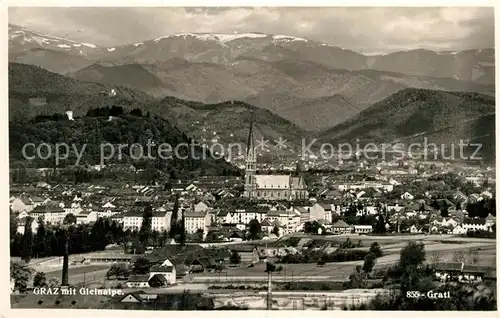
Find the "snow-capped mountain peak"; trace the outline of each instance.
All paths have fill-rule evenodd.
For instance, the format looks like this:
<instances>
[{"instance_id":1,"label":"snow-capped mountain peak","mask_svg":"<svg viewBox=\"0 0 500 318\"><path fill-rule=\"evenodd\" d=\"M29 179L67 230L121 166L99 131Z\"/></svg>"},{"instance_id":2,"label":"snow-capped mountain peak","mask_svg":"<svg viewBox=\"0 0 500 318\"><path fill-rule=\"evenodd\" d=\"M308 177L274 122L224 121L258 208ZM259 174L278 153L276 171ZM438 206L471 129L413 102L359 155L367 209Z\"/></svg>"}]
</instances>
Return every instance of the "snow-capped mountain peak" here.
<instances>
[{"instance_id":1,"label":"snow-capped mountain peak","mask_svg":"<svg viewBox=\"0 0 500 318\"><path fill-rule=\"evenodd\" d=\"M246 38L265 38L269 35L258 33L225 34L209 33L179 33L175 34L159 37L153 40L153 42L157 43L162 40L169 38L182 37L185 39L188 37L193 37L199 40L206 41L215 41L223 43L239 39Z\"/></svg>"},{"instance_id":2,"label":"snow-capped mountain peak","mask_svg":"<svg viewBox=\"0 0 500 318\"><path fill-rule=\"evenodd\" d=\"M45 34L23 27L9 24L9 49L12 51L22 51L27 49L36 48L54 49L57 50L83 52L81 48L82 47L93 49L98 49L98 46L90 43L79 42L55 36Z\"/></svg>"}]
</instances>

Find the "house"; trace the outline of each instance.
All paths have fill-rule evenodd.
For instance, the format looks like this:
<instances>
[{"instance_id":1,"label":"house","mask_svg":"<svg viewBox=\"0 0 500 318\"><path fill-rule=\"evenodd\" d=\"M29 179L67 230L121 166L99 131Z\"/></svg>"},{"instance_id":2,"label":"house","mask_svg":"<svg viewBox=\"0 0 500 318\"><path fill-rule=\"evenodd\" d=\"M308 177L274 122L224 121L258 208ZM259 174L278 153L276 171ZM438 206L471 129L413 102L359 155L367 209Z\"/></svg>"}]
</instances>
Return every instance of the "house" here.
<instances>
[{"instance_id":1,"label":"house","mask_svg":"<svg viewBox=\"0 0 500 318\"><path fill-rule=\"evenodd\" d=\"M27 212L31 212L32 209L33 211L34 206L27 196L23 195L21 195L21 196L14 199L10 204L12 211L17 212L23 212L23 211Z\"/></svg>"},{"instance_id":2,"label":"house","mask_svg":"<svg viewBox=\"0 0 500 318\"><path fill-rule=\"evenodd\" d=\"M209 205L202 201L198 203L194 206L194 211L197 212L207 212L209 209L210 208Z\"/></svg>"},{"instance_id":3,"label":"house","mask_svg":"<svg viewBox=\"0 0 500 318\"><path fill-rule=\"evenodd\" d=\"M327 219L326 214L327 213L324 207L325 205L326 204L315 203L309 210L309 220L306 221L315 221L321 219ZM331 219L331 213L330 215L330 221ZM330 213L331 211L331 206L330 208Z\"/></svg>"},{"instance_id":4,"label":"house","mask_svg":"<svg viewBox=\"0 0 500 318\"><path fill-rule=\"evenodd\" d=\"M145 293L145 292L141 290L136 292L126 293L119 301L123 303L144 303L153 302L157 300L158 298L158 294L153 294Z\"/></svg>"},{"instance_id":5,"label":"house","mask_svg":"<svg viewBox=\"0 0 500 318\"><path fill-rule=\"evenodd\" d=\"M150 277L149 275L131 275L126 283L127 287L130 288L148 288L150 287L149 283Z\"/></svg>"},{"instance_id":6,"label":"house","mask_svg":"<svg viewBox=\"0 0 500 318\"><path fill-rule=\"evenodd\" d=\"M260 222L265 219L268 215L269 208L263 207L258 207L256 208L238 208L233 211L227 211L223 212L221 211L218 215L218 219L222 219L220 223L225 224L248 224L251 220L256 219Z\"/></svg>"},{"instance_id":7,"label":"house","mask_svg":"<svg viewBox=\"0 0 500 318\"><path fill-rule=\"evenodd\" d=\"M341 220L339 220L332 225L332 230L333 234L348 234L352 232L352 230L350 226L348 224Z\"/></svg>"},{"instance_id":8,"label":"house","mask_svg":"<svg viewBox=\"0 0 500 318\"><path fill-rule=\"evenodd\" d=\"M466 234L467 232L467 231L463 226L459 225L458 225L452 230L452 234L459 235Z\"/></svg>"},{"instance_id":9,"label":"house","mask_svg":"<svg viewBox=\"0 0 500 318\"><path fill-rule=\"evenodd\" d=\"M83 210L74 216L76 216L76 224L87 224L92 222L96 222L98 217L97 216L97 212L89 210Z\"/></svg>"},{"instance_id":10,"label":"house","mask_svg":"<svg viewBox=\"0 0 500 318\"><path fill-rule=\"evenodd\" d=\"M244 236L241 234L237 232L239 231L235 231L228 237L229 241L234 242L239 242L243 241Z\"/></svg>"},{"instance_id":11,"label":"house","mask_svg":"<svg viewBox=\"0 0 500 318\"><path fill-rule=\"evenodd\" d=\"M151 279L154 275L162 275L165 279L165 283L169 285L177 283L176 282L176 271L175 266L171 265L167 266L159 265L153 265L150 270L149 278Z\"/></svg>"},{"instance_id":12,"label":"house","mask_svg":"<svg viewBox=\"0 0 500 318\"><path fill-rule=\"evenodd\" d=\"M462 192L458 190L452 195L452 198L457 202L463 202L467 200L467 196Z\"/></svg>"},{"instance_id":13,"label":"house","mask_svg":"<svg viewBox=\"0 0 500 318\"><path fill-rule=\"evenodd\" d=\"M268 211L266 219L271 223L272 229L276 224L280 228L282 228L285 233L291 233L296 232L297 227L300 225L300 215L292 209L287 209L283 206L274 207Z\"/></svg>"},{"instance_id":14,"label":"house","mask_svg":"<svg viewBox=\"0 0 500 318\"><path fill-rule=\"evenodd\" d=\"M479 195L483 198L486 199L490 199L494 196L493 195L490 191L484 190L486 191L484 191Z\"/></svg>"},{"instance_id":15,"label":"house","mask_svg":"<svg viewBox=\"0 0 500 318\"><path fill-rule=\"evenodd\" d=\"M323 199L327 199L327 200L340 198L341 196L341 194L339 190L335 189L326 189L322 191L321 191L318 196Z\"/></svg>"},{"instance_id":16,"label":"house","mask_svg":"<svg viewBox=\"0 0 500 318\"><path fill-rule=\"evenodd\" d=\"M211 218L209 213L205 212L187 211L185 214L185 229L187 233L194 233L201 229L203 230L203 233L208 233L208 228L211 224Z\"/></svg>"},{"instance_id":17,"label":"house","mask_svg":"<svg viewBox=\"0 0 500 318\"><path fill-rule=\"evenodd\" d=\"M408 192L405 192L405 193L401 195L401 199L406 200L413 200L414 198L414 196Z\"/></svg>"},{"instance_id":18,"label":"house","mask_svg":"<svg viewBox=\"0 0 500 318\"><path fill-rule=\"evenodd\" d=\"M300 217L300 224L302 224L310 220L310 208L302 207L295 207L294 210L294 212L298 213Z\"/></svg>"},{"instance_id":19,"label":"house","mask_svg":"<svg viewBox=\"0 0 500 318\"><path fill-rule=\"evenodd\" d=\"M170 230L171 223L171 219L172 211L167 211L158 210L152 212L151 225L152 229L159 232L168 231ZM123 230L131 229L132 230L138 230L141 228L143 220L143 213L142 209L134 208L124 214L122 219L123 221Z\"/></svg>"},{"instance_id":20,"label":"house","mask_svg":"<svg viewBox=\"0 0 500 318\"><path fill-rule=\"evenodd\" d=\"M46 204L48 205L43 205L35 207L30 213L30 216L36 219L42 218L47 224L62 224L64 219L67 214L66 210L58 205L50 205Z\"/></svg>"},{"instance_id":21,"label":"house","mask_svg":"<svg viewBox=\"0 0 500 318\"><path fill-rule=\"evenodd\" d=\"M231 251L235 251L240 255L242 264L243 263L255 263L259 262L260 258L259 255L260 255L258 250L257 247L248 245L238 245L236 246L232 246L230 247Z\"/></svg>"},{"instance_id":22,"label":"house","mask_svg":"<svg viewBox=\"0 0 500 318\"><path fill-rule=\"evenodd\" d=\"M120 301L120 302L125 303L142 303L143 301L142 297L141 299L141 294L146 294L142 291L138 291L140 292L126 293Z\"/></svg>"},{"instance_id":23,"label":"house","mask_svg":"<svg viewBox=\"0 0 500 318\"><path fill-rule=\"evenodd\" d=\"M273 226L270 221L271 220L265 219L260 223L260 224L262 232L266 233L270 233L272 231L273 227Z\"/></svg>"},{"instance_id":24,"label":"house","mask_svg":"<svg viewBox=\"0 0 500 318\"><path fill-rule=\"evenodd\" d=\"M495 223L496 225L496 217L490 214L487 214L489 215L485 218L485 222L488 227L492 227Z\"/></svg>"},{"instance_id":25,"label":"house","mask_svg":"<svg viewBox=\"0 0 500 318\"><path fill-rule=\"evenodd\" d=\"M420 233L423 232L414 225L412 225L409 230L411 234L412 233Z\"/></svg>"}]
</instances>

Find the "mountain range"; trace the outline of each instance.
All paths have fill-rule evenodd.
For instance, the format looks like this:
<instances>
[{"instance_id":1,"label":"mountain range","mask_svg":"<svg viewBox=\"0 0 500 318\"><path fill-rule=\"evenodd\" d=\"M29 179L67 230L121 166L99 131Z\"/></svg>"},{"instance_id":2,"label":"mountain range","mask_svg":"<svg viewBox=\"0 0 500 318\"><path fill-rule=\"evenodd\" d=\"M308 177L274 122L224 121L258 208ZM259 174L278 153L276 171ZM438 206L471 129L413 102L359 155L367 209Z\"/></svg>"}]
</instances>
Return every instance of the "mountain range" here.
<instances>
[{"instance_id":1,"label":"mountain range","mask_svg":"<svg viewBox=\"0 0 500 318\"><path fill-rule=\"evenodd\" d=\"M250 121L254 120L256 137L276 141L280 136L296 146L303 137L315 137L328 142L352 142L356 140L379 143L418 142L425 136L432 142L450 144L461 140L483 142L488 160L494 157L494 50L489 48L451 52L436 52L425 50L412 50L385 55L367 56L345 49L296 37L258 33L238 34L178 34L118 47L106 47L49 36L21 27L9 25L9 118L17 122L37 116L73 110L76 116L84 116L90 108L119 106L128 110L139 108L165 118L190 137L200 140L227 142L245 142Z\"/></svg>"},{"instance_id":2,"label":"mountain range","mask_svg":"<svg viewBox=\"0 0 500 318\"><path fill-rule=\"evenodd\" d=\"M465 144L482 144L480 152L488 162L495 159L495 98L490 96L476 93L464 93L417 89L408 88L400 91L366 109L354 117L322 133L318 136L321 141L335 144L348 143L365 145L369 143L381 144L385 143L393 146L417 143L423 148L425 138L426 142L445 146L447 157L451 154L451 148L455 147L455 157L459 156L459 142L461 141ZM464 154L471 155L475 148L471 146L464 149Z\"/></svg>"},{"instance_id":3,"label":"mountain range","mask_svg":"<svg viewBox=\"0 0 500 318\"><path fill-rule=\"evenodd\" d=\"M187 33L171 35L136 43L114 47L106 47L49 36L19 26L9 25L9 61L36 65L53 72L65 75L84 82L93 82L108 86L120 86L142 91L157 99L168 97L211 104L239 100L267 110L289 121L303 130L313 132L327 130L355 116L372 105L405 88L412 88L464 92L476 92L494 96L494 50L490 48L450 52L437 52L426 50L412 50L385 55L367 56L328 44L290 36L257 33L235 34L203 34Z\"/></svg>"}]
</instances>

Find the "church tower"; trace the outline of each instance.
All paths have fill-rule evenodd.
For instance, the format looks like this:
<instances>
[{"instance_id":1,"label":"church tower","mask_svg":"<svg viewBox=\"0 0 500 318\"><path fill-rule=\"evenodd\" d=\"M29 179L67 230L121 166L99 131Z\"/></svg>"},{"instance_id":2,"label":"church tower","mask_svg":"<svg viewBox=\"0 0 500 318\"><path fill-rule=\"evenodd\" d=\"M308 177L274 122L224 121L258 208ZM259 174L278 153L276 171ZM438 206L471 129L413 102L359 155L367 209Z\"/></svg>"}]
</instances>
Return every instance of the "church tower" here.
<instances>
[{"instance_id":1,"label":"church tower","mask_svg":"<svg viewBox=\"0 0 500 318\"><path fill-rule=\"evenodd\" d=\"M253 119L251 120L247 144L246 159L245 175L244 196L251 199L255 196L255 179L254 177L256 173L256 157L254 145L253 134Z\"/></svg>"}]
</instances>

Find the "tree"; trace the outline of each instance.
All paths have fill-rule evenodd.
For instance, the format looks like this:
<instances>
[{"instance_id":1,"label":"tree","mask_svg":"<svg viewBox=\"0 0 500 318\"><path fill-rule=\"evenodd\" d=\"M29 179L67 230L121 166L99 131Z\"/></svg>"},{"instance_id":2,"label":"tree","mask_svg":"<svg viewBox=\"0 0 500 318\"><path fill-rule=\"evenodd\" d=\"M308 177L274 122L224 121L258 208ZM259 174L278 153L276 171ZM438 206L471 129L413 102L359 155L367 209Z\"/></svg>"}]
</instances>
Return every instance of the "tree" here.
<instances>
[{"instance_id":1,"label":"tree","mask_svg":"<svg viewBox=\"0 0 500 318\"><path fill-rule=\"evenodd\" d=\"M50 288L59 287L61 286L61 284L60 280L54 277L50 279L49 280L48 284Z\"/></svg>"},{"instance_id":2,"label":"tree","mask_svg":"<svg viewBox=\"0 0 500 318\"><path fill-rule=\"evenodd\" d=\"M33 286L36 287L44 287L48 286L46 276L44 272L38 272L34 275L33 282Z\"/></svg>"},{"instance_id":3,"label":"tree","mask_svg":"<svg viewBox=\"0 0 500 318\"><path fill-rule=\"evenodd\" d=\"M120 278L124 278L125 279L129 277L130 273L130 272L126 264L119 263L117 264L113 264L110 268L106 274L107 279L109 279L114 276L118 279Z\"/></svg>"},{"instance_id":4,"label":"tree","mask_svg":"<svg viewBox=\"0 0 500 318\"><path fill-rule=\"evenodd\" d=\"M440 216L443 217L448 217L449 215L448 211L448 207L443 206L440 210Z\"/></svg>"},{"instance_id":5,"label":"tree","mask_svg":"<svg viewBox=\"0 0 500 318\"><path fill-rule=\"evenodd\" d=\"M435 265L440 262L442 255L439 251L432 253L429 258L432 265L433 267L437 266Z\"/></svg>"},{"instance_id":6,"label":"tree","mask_svg":"<svg viewBox=\"0 0 500 318\"><path fill-rule=\"evenodd\" d=\"M17 233L18 226L17 221L18 213L16 213L10 209L10 219L9 217L10 225L10 239L13 240Z\"/></svg>"},{"instance_id":7,"label":"tree","mask_svg":"<svg viewBox=\"0 0 500 318\"><path fill-rule=\"evenodd\" d=\"M20 293L24 293L26 292L28 283L31 278L31 277L33 270L30 268L19 263L11 261L10 266L10 277L14 282L14 289L19 291Z\"/></svg>"},{"instance_id":8,"label":"tree","mask_svg":"<svg viewBox=\"0 0 500 318\"><path fill-rule=\"evenodd\" d=\"M36 252L36 256L39 257L45 257L51 254L49 242L50 238L46 230L45 223L42 219L39 220L39 224L34 240L34 249Z\"/></svg>"},{"instance_id":9,"label":"tree","mask_svg":"<svg viewBox=\"0 0 500 318\"><path fill-rule=\"evenodd\" d=\"M31 260L32 255L33 239L33 233L31 229L31 227L33 219L30 217L26 217L25 225L25 229L22 240L21 253L21 259L27 263Z\"/></svg>"},{"instance_id":10,"label":"tree","mask_svg":"<svg viewBox=\"0 0 500 318\"><path fill-rule=\"evenodd\" d=\"M273 228L272 233L279 237L279 232L280 234L279 228L276 224Z\"/></svg>"},{"instance_id":11,"label":"tree","mask_svg":"<svg viewBox=\"0 0 500 318\"><path fill-rule=\"evenodd\" d=\"M175 238L179 235L180 235L182 231L182 227L181 223L182 221L179 217L179 210L180 206L179 199L179 195L180 194L176 193L171 217L171 226L170 230L169 235L171 238Z\"/></svg>"},{"instance_id":12,"label":"tree","mask_svg":"<svg viewBox=\"0 0 500 318\"><path fill-rule=\"evenodd\" d=\"M317 221L313 221L313 222L308 221L304 223L304 232L307 233L318 234L318 231L321 226Z\"/></svg>"},{"instance_id":13,"label":"tree","mask_svg":"<svg viewBox=\"0 0 500 318\"><path fill-rule=\"evenodd\" d=\"M134 263L132 271L134 274L139 275L147 274L149 272L150 268L150 263L148 259L144 257L139 257Z\"/></svg>"},{"instance_id":14,"label":"tree","mask_svg":"<svg viewBox=\"0 0 500 318\"><path fill-rule=\"evenodd\" d=\"M479 255L477 250L469 250L469 252L467 254L467 258L469 263L473 264L477 264L479 261Z\"/></svg>"},{"instance_id":15,"label":"tree","mask_svg":"<svg viewBox=\"0 0 500 318\"><path fill-rule=\"evenodd\" d=\"M142 111L138 108L136 108L130 111L130 115L132 115L138 117L142 117Z\"/></svg>"},{"instance_id":16,"label":"tree","mask_svg":"<svg viewBox=\"0 0 500 318\"><path fill-rule=\"evenodd\" d=\"M253 240L259 239L260 236L262 231L261 230L261 226L258 220L256 219L252 219L249 223L249 237L252 241Z\"/></svg>"},{"instance_id":17,"label":"tree","mask_svg":"<svg viewBox=\"0 0 500 318\"><path fill-rule=\"evenodd\" d=\"M365 256L364 261L363 268L362 268L364 272L368 274L369 273L371 272L375 264L377 258L375 254L371 252L370 252Z\"/></svg>"},{"instance_id":18,"label":"tree","mask_svg":"<svg viewBox=\"0 0 500 318\"><path fill-rule=\"evenodd\" d=\"M464 251L458 250L460 251L455 251L452 258L453 262L455 262L462 263L466 261L466 255Z\"/></svg>"},{"instance_id":19,"label":"tree","mask_svg":"<svg viewBox=\"0 0 500 318\"><path fill-rule=\"evenodd\" d=\"M317 263L318 266L323 267L326 263L326 261L324 255L322 255L319 259Z\"/></svg>"},{"instance_id":20,"label":"tree","mask_svg":"<svg viewBox=\"0 0 500 318\"><path fill-rule=\"evenodd\" d=\"M230 258L229 260L231 264L240 264L241 262L241 257L238 253L237 251L233 250L231 253Z\"/></svg>"},{"instance_id":21,"label":"tree","mask_svg":"<svg viewBox=\"0 0 500 318\"><path fill-rule=\"evenodd\" d=\"M67 225L71 225L76 224L77 220L76 216L71 213L70 213L66 215L63 221L63 224Z\"/></svg>"},{"instance_id":22,"label":"tree","mask_svg":"<svg viewBox=\"0 0 500 318\"><path fill-rule=\"evenodd\" d=\"M141 226L139 233L139 238L140 242L146 245L148 244L149 237L150 237L152 229L152 221L153 211L151 206L147 205L144 209L142 217L143 218Z\"/></svg>"},{"instance_id":23,"label":"tree","mask_svg":"<svg viewBox=\"0 0 500 318\"><path fill-rule=\"evenodd\" d=\"M381 249L380 245L376 242L373 242L370 247L369 252L373 253L377 258L382 256L383 255Z\"/></svg>"},{"instance_id":24,"label":"tree","mask_svg":"<svg viewBox=\"0 0 500 318\"><path fill-rule=\"evenodd\" d=\"M374 233L379 234L384 234L386 231L385 222L384 218L382 214L378 214L378 219L376 225L374 229Z\"/></svg>"},{"instance_id":25,"label":"tree","mask_svg":"<svg viewBox=\"0 0 500 318\"><path fill-rule=\"evenodd\" d=\"M345 286L349 289L366 288L365 274L362 271L362 267L358 265L357 267L356 265L355 271L349 276L349 280L346 285L348 286Z\"/></svg>"},{"instance_id":26,"label":"tree","mask_svg":"<svg viewBox=\"0 0 500 318\"><path fill-rule=\"evenodd\" d=\"M195 234L195 241L198 242L203 242L204 236L204 230L202 229L198 229Z\"/></svg>"},{"instance_id":27,"label":"tree","mask_svg":"<svg viewBox=\"0 0 500 318\"><path fill-rule=\"evenodd\" d=\"M400 255L399 268L407 268L411 267L415 268L421 266L426 259L425 252L425 247L423 243L409 242L407 246L406 246L401 250Z\"/></svg>"}]
</instances>

